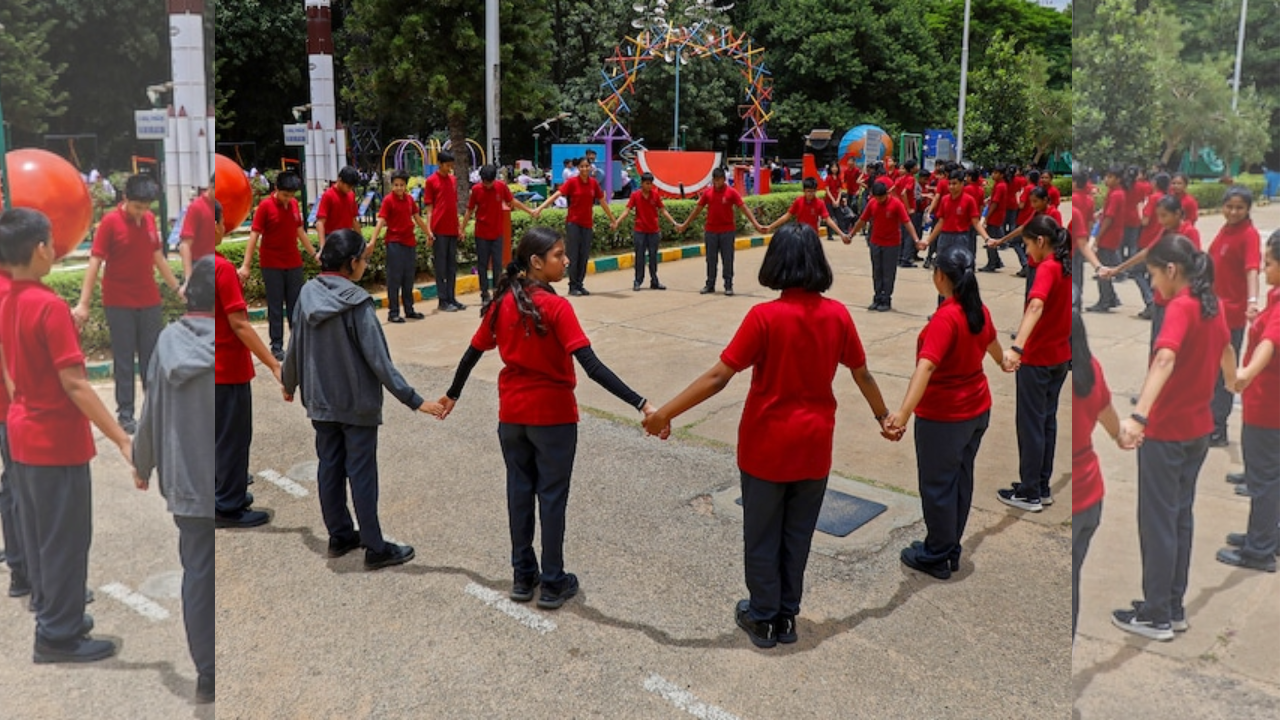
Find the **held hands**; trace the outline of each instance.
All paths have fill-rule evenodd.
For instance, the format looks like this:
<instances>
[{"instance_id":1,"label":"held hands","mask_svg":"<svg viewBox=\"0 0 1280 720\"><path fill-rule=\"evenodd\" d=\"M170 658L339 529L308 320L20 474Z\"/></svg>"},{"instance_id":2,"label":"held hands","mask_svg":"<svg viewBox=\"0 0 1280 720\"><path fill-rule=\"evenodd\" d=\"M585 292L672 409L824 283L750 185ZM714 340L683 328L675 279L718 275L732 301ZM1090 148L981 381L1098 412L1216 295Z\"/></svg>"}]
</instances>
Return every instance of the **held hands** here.
<instances>
[{"instance_id":1,"label":"held hands","mask_svg":"<svg viewBox=\"0 0 1280 720\"><path fill-rule=\"evenodd\" d=\"M1244 392L1246 388L1250 385L1254 378L1254 377L1243 370L1237 372L1236 380L1232 386L1232 392L1239 394Z\"/></svg>"},{"instance_id":2,"label":"held hands","mask_svg":"<svg viewBox=\"0 0 1280 720\"><path fill-rule=\"evenodd\" d=\"M1126 450L1133 449L1141 446L1144 440L1145 430L1144 426L1132 418L1125 418L1121 423L1121 429L1118 439L1118 443L1121 448Z\"/></svg>"},{"instance_id":3,"label":"held hands","mask_svg":"<svg viewBox=\"0 0 1280 720\"><path fill-rule=\"evenodd\" d=\"M1256 318L1260 311L1256 299L1248 303L1246 312L1247 320L1252 321Z\"/></svg>"},{"instance_id":4,"label":"held hands","mask_svg":"<svg viewBox=\"0 0 1280 720\"><path fill-rule=\"evenodd\" d=\"M901 440L906 430L906 424L909 417L899 411L888 414L881 422L881 434L884 438L893 442L897 442Z\"/></svg>"},{"instance_id":5,"label":"held hands","mask_svg":"<svg viewBox=\"0 0 1280 720\"><path fill-rule=\"evenodd\" d=\"M1019 369L1022 361L1022 356L1012 349L1005 349L1002 363L1001 365L1004 372L1011 373Z\"/></svg>"},{"instance_id":6,"label":"held hands","mask_svg":"<svg viewBox=\"0 0 1280 720\"><path fill-rule=\"evenodd\" d=\"M443 419L445 412L443 403L439 402L425 401L417 408L417 411L425 414L429 414L439 419Z\"/></svg>"},{"instance_id":7,"label":"held hands","mask_svg":"<svg viewBox=\"0 0 1280 720\"><path fill-rule=\"evenodd\" d=\"M87 305L81 304L77 304L72 311L73 319L77 329L81 329L90 317L90 311Z\"/></svg>"},{"instance_id":8,"label":"held hands","mask_svg":"<svg viewBox=\"0 0 1280 720\"><path fill-rule=\"evenodd\" d=\"M241 265L237 270L237 274L239 278L242 283L248 280L250 275L250 268L246 265Z\"/></svg>"},{"instance_id":9,"label":"held hands","mask_svg":"<svg viewBox=\"0 0 1280 720\"><path fill-rule=\"evenodd\" d=\"M644 418L642 423L647 433L658 437L663 440L668 439L671 433L670 420L671 419L667 418L649 403L646 403L644 410Z\"/></svg>"},{"instance_id":10,"label":"held hands","mask_svg":"<svg viewBox=\"0 0 1280 720\"><path fill-rule=\"evenodd\" d=\"M1112 279L1117 273L1116 269L1113 267L1104 266L1097 269L1096 275L1099 279L1106 280Z\"/></svg>"},{"instance_id":11,"label":"held hands","mask_svg":"<svg viewBox=\"0 0 1280 720\"><path fill-rule=\"evenodd\" d=\"M456 401L446 396L441 397L437 402L441 409L440 413L437 415L438 419L442 420L446 419L456 405Z\"/></svg>"},{"instance_id":12,"label":"held hands","mask_svg":"<svg viewBox=\"0 0 1280 720\"><path fill-rule=\"evenodd\" d=\"M133 477L135 488L139 490L145 491L149 489L149 479L142 478L135 470Z\"/></svg>"}]
</instances>

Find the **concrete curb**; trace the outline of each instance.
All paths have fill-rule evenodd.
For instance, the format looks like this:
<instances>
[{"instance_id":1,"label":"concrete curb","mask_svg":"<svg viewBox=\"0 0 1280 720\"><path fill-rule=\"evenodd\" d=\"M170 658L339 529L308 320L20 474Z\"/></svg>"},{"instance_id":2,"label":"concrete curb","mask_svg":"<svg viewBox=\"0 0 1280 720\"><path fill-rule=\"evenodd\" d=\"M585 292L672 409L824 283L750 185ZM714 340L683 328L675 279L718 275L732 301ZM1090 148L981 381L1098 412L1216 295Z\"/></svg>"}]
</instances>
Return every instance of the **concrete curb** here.
<instances>
[{"instance_id":1,"label":"concrete curb","mask_svg":"<svg viewBox=\"0 0 1280 720\"><path fill-rule=\"evenodd\" d=\"M617 271L634 267L634 251L621 254L594 258L588 263L587 274ZM685 259L705 256L705 244L693 244L662 249L658 260L663 263L673 262ZM457 278L455 289L455 295L465 295L479 292L479 279L477 275L468 275ZM760 236L738 237L735 244L736 251L769 245L772 234ZM436 299L438 296L435 282L414 287L414 302ZM266 307L249 308L249 317L251 321L257 322L266 321ZM378 310L386 307L386 292L371 295ZM819 232L822 237L828 237L831 231L824 226Z\"/></svg>"}]
</instances>

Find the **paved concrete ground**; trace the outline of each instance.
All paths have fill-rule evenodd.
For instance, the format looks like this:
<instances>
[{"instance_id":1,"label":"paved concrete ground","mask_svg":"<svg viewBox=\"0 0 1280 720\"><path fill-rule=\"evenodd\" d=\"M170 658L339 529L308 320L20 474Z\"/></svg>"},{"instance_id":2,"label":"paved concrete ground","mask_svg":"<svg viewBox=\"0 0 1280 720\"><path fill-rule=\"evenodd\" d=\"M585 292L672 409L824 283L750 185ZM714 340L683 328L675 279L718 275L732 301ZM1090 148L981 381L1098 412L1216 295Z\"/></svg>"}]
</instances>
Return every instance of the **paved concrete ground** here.
<instances>
[{"instance_id":1,"label":"paved concrete ground","mask_svg":"<svg viewBox=\"0 0 1280 720\"><path fill-rule=\"evenodd\" d=\"M1168 643L1150 642L1122 632L1110 625L1109 612L1141 597L1141 569L1136 526L1136 456L1118 450L1099 429L1095 435L1106 484L1103 518L1083 571L1080 625L1073 663L1075 717L1082 718L1276 718L1280 711L1280 576L1231 568L1214 561L1226 533L1245 529L1249 501L1236 496L1223 475L1241 468L1239 439L1241 414L1238 406L1231 415L1231 447L1211 450L1198 482L1195 533L1187 608L1190 631ZM1132 317L1142 306L1134 283L1117 284L1123 307L1110 315L1086 315L1092 349L1105 370L1117 411L1124 417L1145 376L1150 324ZM1280 225L1280 206L1272 205L1254 209L1255 221L1265 238ZM1202 216L1197 226L1208 245L1222 225L1221 215ZM1086 304L1097 299L1096 284L1086 286Z\"/></svg>"},{"instance_id":2,"label":"paved concrete ground","mask_svg":"<svg viewBox=\"0 0 1280 720\"><path fill-rule=\"evenodd\" d=\"M181 565L178 557L177 532L153 477L151 489L144 494L133 487L132 474L113 444L94 430L99 455L93 462L94 537L90 553L89 582L97 599L86 608L97 624L93 636L115 640L122 646L117 657L88 665L33 665L34 616L26 610L27 598L9 599L5 593L9 585L8 568L0 570L0 718L18 720L53 718L94 718L132 720L139 718L197 718L211 720L215 713L213 705L193 706L196 673L188 653L181 615L180 584ZM134 592L136 602L147 602L150 618L112 596L104 587L115 584L125 587L121 597ZM110 383L96 386L100 396L113 409L113 387Z\"/></svg>"},{"instance_id":3,"label":"paved concrete ground","mask_svg":"<svg viewBox=\"0 0 1280 720\"><path fill-rule=\"evenodd\" d=\"M381 518L386 534L417 547L417 559L401 568L365 573L358 554L326 561L325 536L315 495L313 436L302 407L282 403L268 376L256 381L253 471L286 476L278 485L261 478L251 489L275 520L263 530L220 531L218 551L219 718L611 717L1015 718L1064 716L1069 706L1069 501L1067 452L1059 453L1058 504L1036 517L1010 510L995 500L995 490L1014 479L1013 379L990 367L995 403L992 425L978 459L978 488L961 572L945 583L903 568L898 550L921 535L912 440L892 445L879 437L869 411L848 374L839 377L835 473L873 493L906 501L840 543L820 536L809 567L798 645L756 651L733 623L733 605L744 595L740 519L712 498L738 482L732 446L749 377L737 377L724 393L681 418L678 436L666 442L644 437L634 412L587 380L577 392L583 411L566 550L569 568L581 577L583 592L557 613L503 603L510 579L502 461L495 431L497 357L482 359L452 417L442 423L389 402L380 438ZM738 253L738 297L700 296L704 264L697 258L660 267L669 292L632 292L630 270L588 277L591 297L571 299L600 357L643 394L664 402L712 364L750 306L776 296L753 281L765 250ZM913 364L914 340L936 296L925 270L902 271L894 313L867 313L871 293L866 248L828 243L838 280L830 295L849 304L890 407L901 401ZM472 310L386 328L392 353L406 375L428 398L442 395L479 319ZM1004 333L1020 318L1022 282L1007 273L983 277L984 293ZM1064 422L1058 442L1065 449L1069 432Z\"/></svg>"}]
</instances>

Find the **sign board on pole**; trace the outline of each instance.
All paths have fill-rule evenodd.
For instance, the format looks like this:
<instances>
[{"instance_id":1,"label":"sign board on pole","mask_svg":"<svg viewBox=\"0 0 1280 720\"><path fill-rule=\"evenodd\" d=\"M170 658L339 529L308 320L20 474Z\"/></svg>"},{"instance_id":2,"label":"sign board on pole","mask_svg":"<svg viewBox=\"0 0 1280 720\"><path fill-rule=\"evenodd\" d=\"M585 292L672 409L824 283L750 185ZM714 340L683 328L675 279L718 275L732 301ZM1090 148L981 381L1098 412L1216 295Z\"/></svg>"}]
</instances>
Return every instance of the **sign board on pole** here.
<instances>
[{"instance_id":1,"label":"sign board on pole","mask_svg":"<svg viewBox=\"0 0 1280 720\"><path fill-rule=\"evenodd\" d=\"M135 110L136 140L163 140L167 138L168 119L166 109Z\"/></svg>"},{"instance_id":2,"label":"sign board on pole","mask_svg":"<svg viewBox=\"0 0 1280 720\"><path fill-rule=\"evenodd\" d=\"M285 146L305 146L308 144L307 139L307 127L305 123L299 123L295 124L283 124L284 142Z\"/></svg>"}]
</instances>

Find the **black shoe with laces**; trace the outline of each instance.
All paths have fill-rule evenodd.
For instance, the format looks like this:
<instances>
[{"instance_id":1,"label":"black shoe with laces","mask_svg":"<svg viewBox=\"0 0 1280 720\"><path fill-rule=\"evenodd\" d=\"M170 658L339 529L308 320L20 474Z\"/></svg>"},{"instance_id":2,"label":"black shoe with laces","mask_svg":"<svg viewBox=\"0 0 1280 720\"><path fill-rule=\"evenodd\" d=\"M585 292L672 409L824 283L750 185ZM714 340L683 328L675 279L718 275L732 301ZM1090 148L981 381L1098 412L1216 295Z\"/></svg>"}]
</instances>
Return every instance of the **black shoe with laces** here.
<instances>
[{"instance_id":1,"label":"black shoe with laces","mask_svg":"<svg viewBox=\"0 0 1280 720\"><path fill-rule=\"evenodd\" d=\"M749 618L750 604L749 600L743 599L738 602L735 611L735 620L738 627L745 631L753 644L757 647L766 649L775 647L778 641L774 621L754 621Z\"/></svg>"},{"instance_id":2,"label":"black shoe with laces","mask_svg":"<svg viewBox=\"0 0 1280 720\"><path fill-rule=\"evenodd\" d=\"M577 576L571 573L567 573L562 581L554 585L544 584L540 595L537 601L537 607L544 609L558 609L568 600L576 595L579 589L579 582Z\"/></svg>"},{"instance_id":3,"label":"black shoe with laces","mask_svg":"<svg viewBox=\"0 0 1280 720\"><path fill-rule=\"evenodd\" d=\"M714 293L714 286L710 285L705 285L698 293L704 295Z\"/></svg>"},{"instance_id":4,"label":"black shoe with laces","mask_svg":"<svg viewBox=\"0 0 1280 720\"><path fill-rule=\"evenodd\" d=\"M728 297L734 296L735 293L732 287L726 287L724 294L727 298Z\"/></svg>"},{"instance_id":5,"label":"black shoe with laces","mask_svg":"<svg viewBox=\"0 0 1280 720\"><path fill-rule=\"evenodd\" d=\"M1227 432L1225 429L1221 431L1214 431L1209 438L1209 447L1213 448L1226 447L1230 445L1230 443Z\"/></svg>"},{"instance_id":6,"label":"black shoe with laces","mask_svg":"<svg viewBox=\"0 0 1280 720\"><path fill-rule=\"evenodd\" d=\"M366 549L364 564L366 570L374 570L404 564L415 557L414 549L410 546L391 543L385 543L384 551L375 553Z\"/></svg>"},{"instance_id":7,"label":"black shoe with laces","mask_svg":"<svg viewBox=\"0 0 1280 720\"><path fill-rule=\"evenodd\" d=\"M335 537L330 537L328 541L327 558L340 558L361 547L361 542L358 534L347 538Z\"/></svg>"},{"instance_id":8,"label":"black shoe with laces","mask_svg":"<svg viewBox=\"0 0 1280 720\"><path fill-rule=\"evenodd\" d=\"M921 560L919 556L920 548L910 546L901 550L900 557L901 562L911 568L942 580L950 579L951 575L950 562L946 561L935 563L928 563Z\"/></svg>"},{"instance_id":9,"label":"black shoe with laces","mask_svg":"<svg viewBox=\"0 0 1280 720\"><path fill-rule=\"evenodd\" d=\"M67 663L83 663L99 661L114 656L118 647L112 642L104 640L97 640L82 636L69 640L54 642L43 640L37 636L34 647L33 660L36 664Z\"/></svg>"},{"instance_id":10,"label":"black shoe with laces","mask_svg":"<svg viewBox=\"0 0 1280 720\"><path fill-rule=\"evenodd\" d=\"M1227 545L1237 548L1242 548L1245 546L1247 539L1247 533L1228 533L1225 540ZM1278 557L1280 557L1280 545L1276 549L1274 554Z\"/></svg>"},{"instance_id":11,"label":"black shoe with laces","mask_svg":"<svg viewBox=\"0 0 1280 720\"><path fill-rule=\"evenodd\" d=\"M1150 639L1165 642L1174 639L1174 633L1170 621L1156 622L1142 617L1139 610L1126 609L1113 611L1112 618L1112 624L1123 630Z\"/></svg>"},{"instance_id":12,"label":"black shoe with laces","mask_svg":"<svg viewBox=\"0 0 1280 720\"><path fill-rule=\"evenodd\" d=\"M426 317L423 313L416 311L409 311L405 313L405 317L409 319L416 320L420 320Z\"/></svg>"},{"instance_id":13,"label":"black shoe with laces","mask_svg":"<svg viewBox=\"0 0 1280 720\"><path fill-rule=\"evenodd\" d=\"M797 642L798 636L796 629L796 620L794 615L781 613L775 618L774 623L777 641L781 643L789 644Z\"/></svg>"},{"instance_id":14,"label":"black shoe with laces","mask_svg":"<svg viewBox=\"0 0 1280 720\"><path fill-rule=\"evenodd\" d=\"M650 285L650 289L657 290L665 290L668 288L663 284L655 280Z\"/></svg>"},{"instance_id":15,"label":"black shoe with laces","mask_svg":"<svg viewBox=\"0 0 1280 720\"><path fill-rule=\"evenodd\" d=\"M538 576L534 575L527 577L517 577L514 579L511 591L509 595L510 599L516 602L527 602L533 599L535 589L539 584L540 581Z\"/></svg>"}]
</instances>

